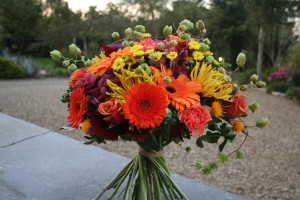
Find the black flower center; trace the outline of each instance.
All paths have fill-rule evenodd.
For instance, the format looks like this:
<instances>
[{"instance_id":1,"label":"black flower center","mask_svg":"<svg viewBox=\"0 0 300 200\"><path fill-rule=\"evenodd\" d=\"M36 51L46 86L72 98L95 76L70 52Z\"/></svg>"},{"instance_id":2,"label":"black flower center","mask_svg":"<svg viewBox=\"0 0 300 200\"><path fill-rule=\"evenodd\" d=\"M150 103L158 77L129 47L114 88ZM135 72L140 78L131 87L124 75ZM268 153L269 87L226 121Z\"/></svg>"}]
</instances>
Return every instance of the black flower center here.
<instances>
[{"instance_id":1,"label":"black flower center","mask_svg":"<svg viewBox=\"0 0 300 200\"><path fill-rule=\"evenodd\" d=\"M140 103L140 108L145 111L149 109L151 105L151 103L149 99L142 99Z\"/></svg>"},{"instance_id":2,"label":"black flower center","mask_svg":"<svg viewBox=\"0 0 300 200\"><path fill-rule=\"evenodd\" d=\"M170 93L175 93L176 91L176 89L175 88L171 86L168 86L164 88Z\"/></svg>"}]
</instances>

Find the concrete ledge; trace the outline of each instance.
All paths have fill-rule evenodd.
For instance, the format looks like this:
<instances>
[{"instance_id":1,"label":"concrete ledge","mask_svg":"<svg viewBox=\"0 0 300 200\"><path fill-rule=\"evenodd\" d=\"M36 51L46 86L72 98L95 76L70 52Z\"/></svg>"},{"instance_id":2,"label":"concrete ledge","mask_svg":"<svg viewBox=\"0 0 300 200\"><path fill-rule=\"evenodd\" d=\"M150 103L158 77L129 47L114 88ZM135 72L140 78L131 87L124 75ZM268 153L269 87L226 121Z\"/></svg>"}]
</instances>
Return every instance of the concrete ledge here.
<instances>
[{"instance_id":1,"label":"concrete ledge","mask_svg":"<svg viewBox=\"0 0 300 200\"><path fill-rule=\"evenodd\" d=\"M6 115L0 113L0 139L1 143L0 154L0 199L7 200L31 199L38 200L80 200L91 199L129 162L128 158L112 153L91 145L87 146L78 141L54 132L49 132L45 129ZM183 177L173 174L174 180L191 200L244 200L244 198ZM107 196L102 198L106 200Z\"/></svg>"}]
</instances>

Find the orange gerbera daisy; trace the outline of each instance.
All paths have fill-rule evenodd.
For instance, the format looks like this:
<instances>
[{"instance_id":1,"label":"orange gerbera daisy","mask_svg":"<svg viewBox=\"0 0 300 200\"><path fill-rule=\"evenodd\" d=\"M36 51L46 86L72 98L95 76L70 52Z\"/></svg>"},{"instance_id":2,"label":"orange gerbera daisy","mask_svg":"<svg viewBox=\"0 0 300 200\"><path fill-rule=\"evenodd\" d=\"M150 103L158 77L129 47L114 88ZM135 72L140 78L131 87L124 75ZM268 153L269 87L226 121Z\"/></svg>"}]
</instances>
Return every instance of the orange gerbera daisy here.
<instances>
[{"instance_id":1,"label":"orange gerbera daisy","mask_svg":"<svg viewBox=\"0 0 300 200\"><path fill-rule=\"evenodd\" d=\"M143 83L137 84L132 87L126 94L124 97L125 103L121 105L124 112L125 118L129 120L130 123L138 128L150 128L150 127L154 128L158 126L163 120L166 115L166 109L168 105L167 95L165 90L161 87L156 85L151 85L147 82Z\"/></svg>"},{"instance_id":2,"label":"orange gerbera daisy","mask_svg":"<svg viewBox=\"0 0 300 200\"><path fill-rule=\"evenodd\" d=\"M87 69L86 71L89 73L95 74L98 77L103 75L108 69L112 67L114 60L109 57L105 58L106 59L99 61L101 62L96 63L88 68Z\"/></svg>"},{"instance_id":3,"label":"orange gerbera daisy","mask_svg":"<svg viewBox=\"0 0 300 200\"><path fill-rule=\"evenodd\" d=\"M240 134L244 129L244 127L242 123L238 121L234 121L233 124L233 129L236 133Z\"/></svg>"},{"instance_id":4,"label":"orange gerbera daisy","mask_svg":"<svg viewBox=\"0 0 300 200\"><path fill-rule=\"evenodd\" d=\"M85 96L83 87L78 87L73 91L71 92L70 97L70 109L69 107L70 113L68 117L68 123L70 123L73 128L78 128L78 125L83 121L85 112L87 111L87 106L88 100Z\"/></svg>"},{"instance_id":5,"label":"orange gerbera daisy","mask_svg":"<svg viewBox=\"0 0 300 200\"><path fill-rule=\"evenodd\" d=\"M116 52L112 52L110 55L110 57L114 60L118 58L118 56L123 55L133 56L133 53L129 52L131 51L131 47L129 46L130 47L126 47L122 49L118 49L118 51Z\"/></svg>"},{"instance_id":6,"label":"orange gerbera daisy","mask_svg":"<svg viewBox=\"0 0 300 200\"><path fill-rule=\"evenodd\" d=\"M176 80L174 77L170 77L172 80L172 82L168 84L163 81L163 78L158 81L159 85L163 87L167 91L169 100L168 100L176 109L177 110L184 110L184 109L189 107L200 103L200 97L197 93L201 92L202 90L202 85L197 81L192 81L183 74L181 74Z\"/></svg>"}]
</instances>

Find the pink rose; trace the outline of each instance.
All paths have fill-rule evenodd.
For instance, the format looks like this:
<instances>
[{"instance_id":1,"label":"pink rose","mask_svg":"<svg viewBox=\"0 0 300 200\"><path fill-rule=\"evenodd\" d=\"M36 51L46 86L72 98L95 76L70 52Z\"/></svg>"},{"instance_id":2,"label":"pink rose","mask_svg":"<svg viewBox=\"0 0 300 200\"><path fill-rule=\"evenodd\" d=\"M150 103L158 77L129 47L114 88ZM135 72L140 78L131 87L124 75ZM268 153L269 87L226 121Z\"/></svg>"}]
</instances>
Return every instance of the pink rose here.
<instances>
[{"instance_id":1,"label":"pink rose","mask_svg":"<svg viewBox=\"0 0 300 200\"><path fill-rule=\"evenodd\" d=\"M156 45L155 41L154 41L151 39L143 39L142 41L141 39L140 45L144 46L143 51L146 51L151 49L155 49Z\"/></svg>"},{"instance_id":2,"label":"pink rose","mask_svg":"<svg viewBox=\"0 0 300 200\"><path fill-rule=\"evenodd\" d=\"M184 122L191 132L193 137L196 138L197 138L201 137L204 133L204 129L208 126L207 122L211 120L211 118L210 111L206 108L202 106L198 105L194 105L184 110L178 112L178 118L181 123L183 123Z\"/></svg>"},{"instance_id":3,"label":"pink rose","mask_svg":"<svg viewBox=\"0 0 300 200\"><path fill-rule=\"evenodd\" d=\"M111 99L103 103L99 104L98 109L99 113L100 113L103 115L107 115L107 117L103 118L103 119L107 121L111 121L118 124L122 122L124 118L120 111L118 111L121 106L118 102L116 97Z\"/></svg>"}]
</instances>

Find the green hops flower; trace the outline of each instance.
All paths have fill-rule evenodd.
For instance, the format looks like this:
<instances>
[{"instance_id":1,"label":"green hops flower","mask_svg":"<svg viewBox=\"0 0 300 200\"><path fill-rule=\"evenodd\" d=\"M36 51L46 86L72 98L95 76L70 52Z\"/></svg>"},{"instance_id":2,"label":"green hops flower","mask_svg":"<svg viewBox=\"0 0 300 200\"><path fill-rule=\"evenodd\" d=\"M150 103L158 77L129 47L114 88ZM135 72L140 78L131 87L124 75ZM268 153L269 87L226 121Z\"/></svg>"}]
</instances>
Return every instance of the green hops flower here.
<instances>
[{"instance_id":1,"label":"green hops flower","mask_svg":"<svg viewBox=\"0 0 300 200\"><path fill-rule=\"evenodd\" d=\"M254 83L256 83L258 80L258 75L257 74L253 74L250 78L250 81Z\"/></svg>"},{"instance_id":2,"label":"green hops flower","mask_svg":"<svg viewBox=\"0 0 300 200\"><path fill-rule=\"evenodd\" d=\"M206 33L206 29L202 29L204 30L200 30L200 34L204 35Z\"/></svg>"},{"instance_id":3,"label":"green hops flower","mask_svg":"<svg viewBox=\"0 0 300 200\"><path fill-rule=\"evenodd\" d=\"M117 39L121 36L119 34L118 32L114 32L111 34L112 38Z\"/></svg>"},{"instance_id":4,"label":"green hops flower","mask_svg":"<svg viewBox=\"0 0 300 200\"><path fill-rule=\"evenodd\" d=\"M172 80L169 76L165 76L163 79L163 80L166 84L170 84L172 81Z\"/></svg>"},{"instance_id":5,"label":"green hops flower","mask_svg":"<svg viewBox=\"0 0 300 200\"><path fill-rule=\"evenodd\" d=\"M256 87L261 88L262 88L266 87L266 83L262 81L258 81L257 83L256 81Z\"/></svg>"},{"instance_id":6,"label":"green hops flower","mask_svg":"<svg viewBox=\"0 0 300 200\"><path fill-rule=\"evenodd\" d=\"M165 26L163 30L163 35L166 36L170 36L168 35L172 34L173 28L172 30L172 26Z\"/></svg>"},{"instance_id":7,"label":"green hops flower","mask_svg":"<svg viewBox=\"0 0 300 200\"><path fill-rule=\"evenodd\" d=\"M126 28L128 29L125 29L125 33L127 36L131 36L133 32L134 31L130 28Z\"/></svg>"},{"instance_id":8,"label":"green hops flower","mask_svg":"<svg viewBox=\"0 0 300 200\"><path fill-rule=\"evenodd\" d=\"M268 118L261 118L257 120L256 123L256 127L260 128L264 128L267 124L268 122Z\"/></svg>"},{"instance_id":9,"label":"green hops flower","mask_svg":"<svg viewBox=\"0 0 300 200\"><path fill-rule=\"evenodd\" d=\"M69 47L70 52L73 54L77 54L77 55L81 54L81 50L74 44L71 44Z\"/></svg>"},{"instance_id":10,"label":"green hops flower","mask_svg":"<svg viewBox=\"0 0 300 200\"><path fill-rule=\"evenodd\" d=\"M60 52L58 50L54 50L50 52L50 55L53 60L58 60L62 57Z\"/></svg>"},{"instance_id":11,"label":"green hops flower","mask_svg":"<svg viewBox=\"0 0 300 200\"><path fill-rule=\"evenodd\" d=\"M180 25L178 28L178 29L180 32L184 32L188 29L186 25Z\"/></svg>"},{"instance_id":12,"label":"green hops flower","mask_svg":"<svg viewBox=\"0 0 300 200\"><path fill-rule=\"evenodd\" d=\"M205 25L203 21L201 20L199 20L196 24L196 28L201 31L201 30L205 29Z\"/></svg>"},{"instance_id":13,"label":"green hops flower","mask_svg":"<svg viewBox=\"0 0 300 200\"><path fill-rule=\"evenodd\" d=\"M126 40L125 39L122 43L123 47L131 46L130 45L130 41Z\"/></svg>"},{"instance_id":14,"label":"green hops flower","mask_svg":"<svg viewBox=\"0 0 300 200\"><path fill-rule=\"evenodd\" d=\"M244 151L240 150L239 149L236 153L236 159L244 159L245 158L245 154Z\"/></svg>"},{"instance_id":15,"label":"green hops flower","mask_svg":"<svg viewBox=\"0 0 300 200\"><path fill-rule=\"evenodd\" d=\"M218 68L218 71L223 74L224 72L225 74L225 69L223 67L219 67L221 68Z\"/></svg>"},{"instance_id":16,"label":"green hops flower","mask_svg":"<svg viewBox=\"0 0 300 200\"><path fill-rule=\"evenodd\" d=\"M163 50L165 47L164 43L160 42L157 44L158 48Z\"/></svg>"},{"instance_id":17,"label":"green hops flower","mask_svg":"<svg viewBox=\"0 0 300 200\"><path fill-rule=\"evenodd\" d=\"M186 41L191 39L191 35L187 33L183 33L181 36L181 39L186 40Z\"/></svg>"},{"instance_id":18,"label":"green hops flower","mask_svg":"<svg viewBox=\"0 0 300 200\"><path fill-rule=\"evenodd\" d=\"M77 66L75 64L71 64L68 68L68 70L71 74L72 73L77 70Z\"/></svg>"},{"instance_id":19,"label":"green hops flower","mask_svg":"<svg viewBox=\"0 0 300 200\"><path fill-rule=\"evenodd\" d=\"M189 152L193 149L191 148L193 147L189 146L185 148L186 152Z\"/></svg>"},{"instance_id":20,"label":"green hops flower","mask_svg":"<svg viewBox=\"0 0 300 200\"><path fill-rule=\"evenodd\" d=\"M227 75L224 75L223 78L225 82L228 82L230 79L231 78Z\"/></svg>"},{"instance_id":21,"label":"green hops flower","mask_svg":"<svg viewBox=\"0 0 300 200\"><path fill-rule=\"evenodd\" d=\"M84 65L88 67L92 65L92 62L89 58L88 60L84 62Z\"/></svg>"},{"instance_id":22,"label":"green hops flower","mask_svg":"<svg viewBox=\"0 0 300 200\"><path fill-rule=\"evenodd\" d=\"M189 20L185 19L181 22L180 21L180 25L185 25L187 28L189 30L193 28L194 28L194 24Z\"/></svg>"},{"instance_id":23,"label":"green hops flower","mask_svg":"<svg viewBox=\"0 0 300 200\"><path fill-rule=\"evenodd\" d=\"M144 38L143 34L140 32L134 31L133 36L135 40L140 40Z\"/></svg>"},{"instance_id":24,"label":"green hops flower","mask_svg":"<svg viewBox=\"0 0 300 200\"><path fill-rule=\"evenodd\" d=\"M248 107L253 113L260 108L260 105L256 102L252 102Z\"/></svg>"},{"instance_id":25,"label":"green hops flower","mask_svg":"<svg viewBox=\"0 0 300 200\"><path fill-rule=\"evenodd\" d=\"M134 46L134 41L130 41L130 46Z\"/></svg>"},{"instance_id":26,"label":"green hops flower","mask_svg":"<svg viewBox=\"0 0 300 200\"><path fill-rule=\"evenodd\" d=\"M173 47L177 45L179 43L175 40L171 40L169 43L171 47Z\"/></svg>"},{"instance_id":27,"label":"green hops flower","mask_svg":"<svg viewBox=\"0 0 300 200\"><path fill-rule=\"evenodd\" d=\"M246 59L246 55L243 53L239 53L236 60L236 63L238 67L243 67L245 65Z\"/></svg>"},{"instance_id":28,"label":"green hops flower","mask_svg":"<svg viewBox=\"0 0 300 200\"><path fill-rule=\"evenodd\" d=\"M64 67L68 67L70 64L70 60L64 60L62 63L62 64Z\"/></svg>"},{"instance_id":29,"label":"green hops flower","mask_svg":"<svg viewBox=\"0 0 300 200\"><path fill-rule=\"evenodd\" d=\"M248 89L247 85L241 85L240 88L240 90L244 92L245 91Z\"/></svg>"},{"instance_id":30,"label":"green hops flower","mask_svg":"<svg viewBox=\"0 0 300 200\"><path fill-rule=\"evenodd\" d=\"M144 33L145 31L145 26L141 25L137 25L135 28L136 33L137 32Z\"/></svg>"},{"instance_id":31,"label":"green hops flower","mask_svg":"<svg viewBox=\"0 0 300 200\"><path fill-rule=\"evenodd\" d=\"M212 56L207 56L205 60L208 62L206 63L212 64L214 61L214 57Z\"/></svg>"},{"instance_id":32,"label":"green hops flower","mask_svg":"<svg viewBox=\"0 0 300 200\"><path fill-rule=\"evenodd\" d=\"M69 102L69 91L67 90L65 90L62 95L61 97L61 101L64 103Z\"/></svg>"},{"instance_id":33,"label":"green hops flower","mask_svg":"<svg viewBox=\"0 0 300 200\"><path fill-rule=\"evenodd\" d=\"M210 45L211 43L209 39L207 38L206 37L203 41L204 44Z\"/></svg>"},{"instance_id":34,"label":"green hops flower","mask_svg":"<svg viewBox=\"0 0 300 200\"><path fill-rule=\"evenodd\" d=\"M205 52L210 50L210 48L207 44L203 43L200 43L200 47L201 45L200 50L201 52Z\"/></svg>"},{"instance_id":35,"label":"green hops flower","mask_svg":"<svg viewBox=\"0 0 300 200\"><path fill-rule=\"evenodd\" d=\"M152 62L153 61L157 60L158 57L157 56L155 53L151 53L150 55L149 53L149 58Z\"/></svg>"}]
</instances>

